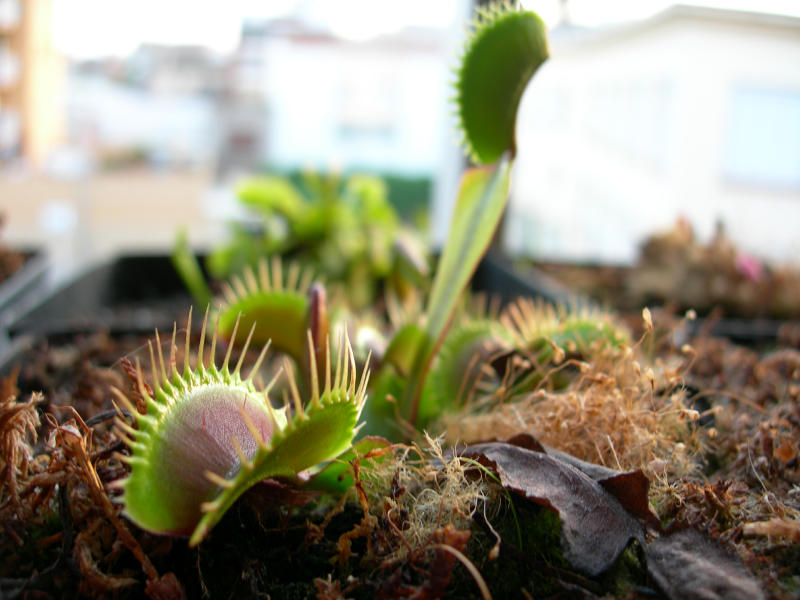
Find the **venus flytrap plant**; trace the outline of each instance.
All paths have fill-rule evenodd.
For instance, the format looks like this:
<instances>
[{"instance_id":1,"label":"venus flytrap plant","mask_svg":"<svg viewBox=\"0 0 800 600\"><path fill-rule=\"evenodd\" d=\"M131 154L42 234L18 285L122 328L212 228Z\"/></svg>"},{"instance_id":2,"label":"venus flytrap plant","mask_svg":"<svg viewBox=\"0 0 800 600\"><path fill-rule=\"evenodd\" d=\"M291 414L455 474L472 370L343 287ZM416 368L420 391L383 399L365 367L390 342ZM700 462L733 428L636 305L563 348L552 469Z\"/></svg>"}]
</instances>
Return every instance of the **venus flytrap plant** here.
<instances>
[{"instance_id":1,"label":"venus flytrap plant","mask_svg":"<svg viewBox=\"0 0 800 600\"><path fill-rule=\"evenodd\" d=\"M363 308L376 298L381 282L388 286L405 285L403 264L398 265L398 244L410 237L419 238L403 226L389 198L388 185L376 176L354 174L343 178L336 173L321 175L309 172L304 174L302 184L296 187L286 176L256 176L241 181L235 191L239 204L256 220L246 225L233 225L229 241L212 249L203 262L210 275L217 280L225 280L248 269L255 269L263 257L274 255L287 256L322 275L328 280L349 285L348 301L352 307ZM199 262L190 249L184 231L176 237L172 255L173 264L198 307L207 306L210 296Z\"/></svg>"},{"instance_id":2,"label":"venus flytrap plant","mask_svg":"<svg viewBox=\"0 0 800 600\"><path fill-rule=\"evenodd\" d=\"M516 148L515 122L520 99L529 80L549 54L544 25L535 13L515 10L509 3L501 3L479 10L466 45L456 83L456 100L466 151L474 162L483 166L469 169L462 178L447 241L440 258L424 314L398 329L388 346L382 371L377 376L373 400L367 408L367 426L370 431L397 436L396 415L420 430L482 386L482 394L492 394L492 386L506 385L488 362L492 355L537 353L540 361L552 360L561 347L586 351L594 345L625 343L625 333L602 313L536 304L516 303L499 319L496 314L476 319L459 310L467 284L487 248L505 209ZM384 402L387 393L397 399L397 406Z\"/></svg>"},{"instance_id":3,"label":"venus flytrap plant","mask_svg":"<svg viewBox=\"0 0 800 600\"><path fill-rule=\"evenodd\" d=\"M138 414L123 393L116 395L135 417L135 428L120 419L119 432L130 448L130 475L120 483L126 514L143 528L158 532L190 535L190 544L197 545L243 492L263 478L284 477L301 485L318 466L340 455L351 446L367 394L368 368L357 378L355 358L347 340L340 343L334 368L330 350L321 342L328 330L323 288L311 286L309 276L293 266L285 271L277 258L270 265L262 261L257 272L248 269L225 286L207 367L204 358L207 316L201 333L197 367L191 368L188 322L182 371L176 365L175 331L168 361L164 361L158 336L153 361L153 389L150 393L140 372L137 391L145 399L146 413ZM496 229L506 205L511 169L516 149L514 129L518 102L529 78L547 56L547 44L539 17L501 5L481 14L464 55L458 83L461 124L471 156L486 165L469 170L462 178L448 240L440 259L422 320L406 327L390 342L385 361L404 371L395 389L401 417L419 427L452 402L452 387L421 404L429 373L443 344L446 349L438 363L440 370L455 374L483 340L497 334L493 325L451 337L455 342L444 342L461 302L461 296ZM267 395L275 379L263 390L252 383L257 366L244 379L241 374L242 358L230 369L231 347L243 343L242 357L251 341L265 345L256 365L262 361L270 344L295 359L285 364L290 403L276 410ZM222 365L217 367L212 356L218 335L230 342ZM187 264L188 247L176 248L176 264ZM305 378L295 381L293 363L303 369ZM474 96L486 95L491 90L489 102L473 104ZM376 405L376 414L386 417L388 403Z\"/></svg>"},{"instance_id":4,"label":"venus flytrap plant","mask_svg":"<svg viewBox=\"0 0 800 600\"><path fill-rule=\"evenodd\" d=\"M509 3L499 3L479 11L466 44L455 84L458 113L466 150L474 162L485 166L470 169L463 176L456 200L448 238L439 261L422 324L412 324L401 330L402 343L390 343L390 360L394 366L403 365L408 373L398 402L401 416L417 427L424 425L428 415L437 413L442 407L423 403L424 416L419 413L428 374L444 341L463 293L479 262L485 253L504 212L508 196L511 170L516 152L516 117L520 99L529 80L549 54L544 24L535 13L515 10ZM389 411L380 398L367 409L380 420L385 420ZM382 373L381 381L386 382L390 377Z\"/></svg>"},{"instance_id":5,"label":"venus flytrap plant","mask_svg":"<svg viewBox=\"0 0 800 600\"><path fill-rule=\"evenodd\" d=\"M165 361L157 333L154 353L151 346L153 391L149 390L140 368L137 379L139 395L144 399L146 411L140 414L124 393L116 391L117 400L134 416L135 428L121 418L117 420L118 433L130 449L130 455L121 457L130 467L130 475L116 484L123 492L124 513L140 527L158 533L190 535L189 545L199 544L227 510L248 489L265 478L280 477L301 484L314 472L313 468L336 457L349 448L356 433L356 424L366 399L368 369L358 376L350 343L344 334L338 346L335 366L327 359L319 379L314 352L310 352L311 381L309 398L303 401L288 359L283 370L288 380L290 402L278 409L273 406L268 394L281 372L263 390L254 384L254 378L270 346L266 344L246 378L241 375L243 360L256 328L252 326L236 365L230 369L231 344L220 367L213 361L219 330L214 328L208 365L204 359L208 314L203 322L195 369L190 366L191 313L186 328L183 368L178 370L176 356L176 333L173 329L169 358ZM235 340L239 323L234 324L231 336Z\"/></svg>"},{"instance_id":6,"label":"venus flytrap plant","mask_svg":"<svg viewBox=\"0 0 800 600\"><path fill-rule=\"evenodd\" d=\"M612 348L621 348L630 342L629 333L614 319L611 314L592 306L582 306L555 305L545 302L523 298L514 302L504 310L501 320L514 338L516 346L523 350L538 353L537 359L542 362L554 360L556 355L566 352L585 356L595 350L606 350Z\"/></svg>"},{"instance_id":7,"label":"venus flytrap plant","mask_svg":"<svg viewBox=\"0 0 800 600\"><path fill-rule=\"evenodd\" d=\"M302 372L300 387L305 390L310 383L312 362L316 363L319 377L326 362L326 343L330 328L325 287L319 282L312 282L313 276L309 269L303 269L297 262L290 262L285 269L280 257L259 260L257 273L248 267L244 271L242 277L234 276L222 285L222 294L217 311L220 334L232 343L240 345L245 341L244 332L251 329L254 343L262 345L269 342L274 349L290 356ZM310 334L310 343L306 343L306 334Z\"/></svg>"},{"instance_id":8,"label":"venus flytrap plant","mask_svg":"<svg viewBox=\"0 0 800 600\"><path fill-rule=\"evenodd\" d=\"M432 367L430 376L421 400L419 415L424 422L429 422L441 413L441 407L448 406L455 407L467 403L472 396L480 392L482 388L496 386L499 382L496 374L489 364L492 357L508 350L511 346L510 336L502 325L490 318L469 320L454 325L443 342Z\"/></svg>"},{"instance_id":9,"label":"venus flytrap plant","mask_svg":"<svg viewBox=\"0 0 800 600\"><path fill-rule=\"evenodd\" d=\"M606 439L619 466L618 450L627 447L631 456L657 456L640 443L640 433L666 421L654 410L654 375L646 387L626 333L603 311L558 307L521 300L504 309L472 306L464 300L465 290L496 229L505 208L516 147L514 124L518 102L528 79L548 54L541 20L503 4L481 14L464 56L458 84L461 121L470 155L484 166L468 170L461 184L448 240L430 287L422 265L411 252L395 256L408 296L389 297L383 306L396 332L383 338L383 318L348 317L362 326L353 351L341 322L335 301L329 318L325 288L307 272L274 259L229 280L203 320L197 348L192 347L190 311L180 352L175 327L165 354L159 332L149 347L151 372L146 376L137 364L131 395L115 390L116 400L130 415L119 412L115 430L128 449L120 458L130 469L116 484L125 515L139 527L156 533L188 536L190 547L200 544L240 497L265 478L342 495L354 487L365 516L339 538L337 559L346 566L334 579L314 581L320 594L337 591L345 575L355 585L385 589L414 572L407 588L425 594L450 576L450 568L440 566L441 551L457 554L479 583L484 579L469 557L484 544L466 546L477 510L497 501L495 486L502 488L513 512L518 550L523 550L523 529L543 531L541 514L548 514L544 540L526 536L525 551L538 554L546 546L562 546L552 557L590 576L574 580L594 584L633 539L644 540L644 531L625 510L647 511L647 486L610 497L611 488L584 475L556 454L512 444L478 444L443 452L439 440L424 434L431 451L370 436L356 439L358 432L382 432L386 437L420 439L422 428L449 432L451 443L475 442L508 430L541 432L586 444L585 458L601 452L597 441ZM205 284L185 244L176 261ZM497 540L488 557L497 558L504 529L493 525L484 509L484 523ZM557 393L547 378L561 364L569 380ZM357 568L349 543L364 537L366 550ZM517 515L511 492L550 510L532 510L528 501ZM376 348L377 377L368 390L371 356L366 348ZM519 552L500 554L500 564L519 555L512 568L531 563ZM179 589L154 587L149 573L148 594L179 593ZM635 473L622 473L614 486L628 488ZM334 353L330 347L329 329L343 331ZM269 352L283 352L283 366L276 373ZM330 535L323 524L309 526L309 535ZM254 364L249 367L250 345L263 346ZM250 574L242 560L234 571L246 582ZM262 365L273 374L266 386L260 384ZM220 365L215 358L218 343L227 345ZM513 593L504 581L497 581L500 595ZM194 294L211 297L209 288L196 285ZM650 446L677 439L662 433ZM610 532L619 543L597 544ZM579 355L581 362L563 360L566 352ZM274 403L269 394L282 391L282 402ZM501 579L510 571L489 569ZM251 557L237 552L230 562ZM62 492L67 488L60 478L54 483ZM363 411L367 426L359 430ZM344 505L346 495L329 517Z\"/></svg>"},{"instance_id":10,"label":"venus flytrap plant","mask_svg":"<svg viewBox=\"0 0 800 600\"><path fill-rule=\"evenodd\" d=\"M416 426L422 425L426 418L419 419L420 406L428 375L447 333L467 284L490 243L507 204L511 170L516 152L516 116L522 94L531 77L548 56L549 52L544 24L534 12L517 10L508 3L497 3L479 11L463 53L455 84L458 113L467 153L481 166L468 170L463 176L456 200L450 231L435 274L423 319L401 329L396 339L390 341L387 362L400 370L404 381L398 390L398 409L403 419ZM268 184L253 182L240 191L247 203L265 210L283 212L285 216L306 214L303 210L295 211L301 200L284 185L276 194L274 182ZM236 287L224 325L227 331L235 315L241 310L247 318L261 324L274 305L263 311L266 304L255 285L240 283ZM298 359L302 350L295 340L303 340L296 331L274 342ZM379 400L374 409L381 420L385 420L394 409ZM301 310L298 303L291 311L296 323ZM422 412L435 413L438 407L426 406ZM395 376L382 374L382 381ZM330 208L324 201L320 206Z\"/></svg>"},{"instance_id":11,"label":"venus flytrap plant","mask_svg":"<svg viewBox=\"0 0 800 600\"><path fill-rule=\"evenodd\" d=\"M248 267L243 272L242 276L234 276L222 286L222 298L219 304L219 327L221 335L235 343L241 344L245 337L244 332L253 328L253 342L262 345L270 341L275 349L288 354L299 364L303 362L305 353L305 333L309 325L309 303L308 296L313 277L310 269L304 269L297 263L291 263L285 268L280 258L276 256L269 260L263 258L258 264L257 271ZM237 322L241 325L238 336L232 335Z\"/></svg>"},{"instance_id":12,"label":"venus flytrap plant","mask_svg":"<svg viewBox=\"0 0 800 600\"><path fill-rule=\"evenodd\" d=\"M513 353L518 359L510 363L501 397L507 398L519 398L537 389L546 381L550 387L558 389L568 385L570 378L561 371L567 358L582 361L584 365L602 356L619 356L631 343L628 331L612 314L592 305L564 304L554 304L537 299L521 298L506 307L500 316L500 323L512 340Z\"/></svg>"}]
</instances>

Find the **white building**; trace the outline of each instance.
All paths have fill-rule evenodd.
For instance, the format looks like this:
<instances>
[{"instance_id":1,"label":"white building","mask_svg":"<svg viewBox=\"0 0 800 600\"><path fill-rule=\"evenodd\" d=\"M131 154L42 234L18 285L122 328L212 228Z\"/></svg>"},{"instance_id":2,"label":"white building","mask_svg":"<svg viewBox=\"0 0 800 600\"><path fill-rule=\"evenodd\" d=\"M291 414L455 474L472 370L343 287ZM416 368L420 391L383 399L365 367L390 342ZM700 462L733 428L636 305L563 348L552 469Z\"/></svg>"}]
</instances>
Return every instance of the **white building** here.
<instances>
[{"instance_id":1,"label":"white building","mask_svg":"<svg viewBox=\"0 0 800 600\"><path fill-rule=\"evenodd\" d=\"M151 161L167 164L210 164L215 158L214 141L217 135L215 101L201 93L159 93L111 80L102 74L86 73L74 68L69 76L65 105L68 135L71 142L101 155L109 151L134 148L143 150Z\"/></svg>"},{"instance_id":2,"label":"white building","mask_svg":"<svg viewBox=\"0 0 800 600\"><path fill-rule=\"evenodd\" d=\"M644 21L595 30L560 27L551 32L552 57L535 76L524 97L518 127L519 151L510 217L507 221L506 240L511 250L542 258L557 258L582 261L627 262L635 257L637 243L652 231L669 227L680 214L688 218L702 238L710 236L717 220L721 220L737 246L779 262L800 260L800 18L676 5Z\"/></svg>"},{"instance_id":3,"label":"white building","mask_svg":"<svg viewBox=\"0 0 800 600\"><path fill-rule=\"evenodd\" d=\"M449 49L441 32L434 29L405 29L398 33L360 41L347 40L294 19L284 19L261 24L251 23L243 29L241 53L242 89L260 90L266 103L267 120L264 126L263 162L279 168L312 166L323 169L334 165L346 168L363 168L413 174L432 174L439 162L445 123L443 115L446 106L447 82L452 78L447 70Z\"/></svg>"},{"instance_id":4,"label":"white building","mask_svg":"<svg viewBox=\"0 0 800 600\"><path fill-rule=\"evenodd\" d=\"M324 169L332 166L416 175L433 175L441 162L445 139L455 140L455 133L450 134L451 121L447 121L449 83L454 78L447 68L454 64L451 42L446 31L434 28L410 28L364 40L349 40L301 19L288 18L245 24L238 56L237 88L247 94L263 96L267 116L260 133L263 163L278 168L314 167Z\"/></svg>"}]
</instances>

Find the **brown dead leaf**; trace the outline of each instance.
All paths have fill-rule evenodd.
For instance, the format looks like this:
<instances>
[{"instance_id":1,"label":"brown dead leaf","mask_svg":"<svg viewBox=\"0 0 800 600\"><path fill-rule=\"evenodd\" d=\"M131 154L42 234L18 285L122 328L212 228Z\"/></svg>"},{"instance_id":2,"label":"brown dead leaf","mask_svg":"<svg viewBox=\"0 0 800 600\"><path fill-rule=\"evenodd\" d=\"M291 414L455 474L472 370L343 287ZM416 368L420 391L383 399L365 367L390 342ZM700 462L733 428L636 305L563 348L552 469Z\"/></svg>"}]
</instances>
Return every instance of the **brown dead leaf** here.
<instances>
[{"instance_id":1,"label":"brown dead leaf","mask_svg":"<svg viewBox=\"0 0 800 600\"><path fill-rule=\"evenodd\" d=\"M33 446L37 439L37 430L41 422L35 405L41 401L41 395L35 393L25 402L18 402L19 390L17 386L18 366L10 375L0 381L0 462L0 497L4 497L6 491L11 500L11 506L20 519L23 512L18 493L18 476L23 480L28 476L29 465L33 459Z\"/></svg>"},{"instance_id":2,"label":"brown dead leaf","mask_svg":"<svg viewBox=\"0 0 800 600\"><path fill-rule=\"evenodd\" d=\"M576 468L546 454L503 443L487 443L467 447L461 452L462 456L473 458L495 473L504 487L557 512L562 522L561 537L564 556L573 567L590 575L598 575L610 567L632 539L644 540L644 529L622 506L617 500L598 483Z\"/></svg>"},{"instance_id":3,"label":"brown dead leaf","mask_svg":"<svg viewBox=\"0 0 800 600\"><path fill-rule=\"evenodd\" d=\"M452 572L458 561L456 555L465 551L467 543L471 535L469 531L456 530L451 523L435 532L432 539L435 555L429 566L430 575L424 583L420 590L422 594L419 598L440 598L444 593L449 585L452 578ZM454 549L456 553L447 552L448 548Z\"/></svg>"},{"instance_id":4,"label":"brown dead leaf","mask_svg":"<svg viewBox=\"0 0 800 600\"><path fill-rule=\"evenodd\" d=\"M317 589L317 600L345 600L345 596L341 588L341 583L338 581L333 581L330 573L326 579L318 578L314 578L314 583Z\"/></svg>"},{"instance_id":5,"label":"brown dead leaf","mask_svg":"<svg viewBox=\"0 0 800 600\"><path fill-rule=\"evenodd\" d=\"M83 591L96 593L101 592L115 592L138 584L137 580L131 577L109 575L101 571L97 565L91 550L91 532L84 531L77 535L74 551L74 555L78 568L83 579L83 585L88 587Z\"/></svg>"},{"instance_id":6,"label":"brown dead leaf","mask_svg":"<svg viewBox=\"0 0 800 600\"><path fill-rule=\"evenodd\" d=\"M478 571L463 554L471 535L469 531L457 530L451 523L433 532L430 545L409 554L408 562L402 564L386 579L376 595L380 599L412 598L416 600L434 600L442 597L450 584L454 570L460 560L475 579L477 585L481 592L482 597L486 598L488 593L485 582ZM419 581L414 582L409 569L426 575Z\"/></svg>"},{"instance_id":7,"label":"brown dead leaf","mask_svg":"<svg viewBox=\"0 0 800 600\"><path fill-rule=\"evenodd\" d=\"M782 463L787 464L796 457L796 453L794 447L788 442L786 442L777 448L773 452L773 456L781 461Z\"/></svg>"},{"instance_id":8,"label":"brown dead leaf","mask_svg":"<svg viewBox=\"0 0 800 600\"><path fill-rule=\"evenodd\" d=\"M156 579L147 580L145 591L148 597L152 600L186 600L186 594L182 586L175 575L171 572L163 575Z\"/></svg>"},{"instance_id":9,"label":"brown dead leaf","mask_svg":"<svg viewBox=\"0 0 800 600\"><path fill-rule=\"evenodd\" d=\"M692 529L686 529L674 534L658 538L645 548L648 571L670 600L762 600L764 595L755 582L741 565L703 535Z\"/></svg>"},{"instance_id":10,"label":"brown dead leaf","mask_svg":"<svg viewBox=\"0 0 800 600\"><path fill-rule=\"evenodd\" d=\"M743 527L743 534L751 536L767 536L793 543L800 543L800 521L791 521L779 518L774 518L767 521L754 522L746 523Z\"/></svg>"},{"instance_id":11,"label":"brown dead leaf","mask_svg":"<svg viewBox=\"0 0 800 600\"><path fill-rule=\"evenodd\" d=\"M660 531L661 527L659 519L651 510L648 498L650 481L641 470L620 473L611 477L599 480L598 483L608 492L630 513L653 529Z\"/></svg>"},{"instance_id":12,"label":"brown dead leaf","mask_svg":"<svg viewBox=\"0 0 800 600\"><path fill-rule=\"evenodd\" d=\"M548 453L545 448L535 437L528 433L523 432L513 436L506 440L506 443L533 451Z\"/></svg>"},{"instance_id":13,"label":"brown dead leaf","mask_svg":"<svg viewBox=\"0 0 800 600\"><path fill-rule=\"evenodd\" d=\"M650 508L648 497L650 483L643 471L639 470L624 472L618 471L581 460L569 454L542 445L534 437L527 433L521 433L508 439L507 443L534 451L543 452L557 459L578 469L596 481L619 501L621 505L633 515L653 529L660 530L660 522Z\"/></svg>"}]
</instances>

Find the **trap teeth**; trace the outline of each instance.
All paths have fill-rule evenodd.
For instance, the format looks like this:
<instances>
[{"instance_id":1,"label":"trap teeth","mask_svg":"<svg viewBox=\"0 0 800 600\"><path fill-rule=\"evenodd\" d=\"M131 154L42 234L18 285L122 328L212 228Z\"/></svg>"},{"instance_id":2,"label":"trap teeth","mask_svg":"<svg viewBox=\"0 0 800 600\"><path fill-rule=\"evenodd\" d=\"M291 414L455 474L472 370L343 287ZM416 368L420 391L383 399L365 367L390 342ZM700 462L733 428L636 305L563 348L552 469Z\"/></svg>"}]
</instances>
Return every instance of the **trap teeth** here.
<instances>
[{"instance_id":1,"label":"trap teeth","mask_svg":"<svg viewBox=\"0 0 800 600\"><path fill-rule=\"evenodd\" d=\"M459 128L464 134L466 151L476 164L492 164L508 151L515 153L515 134L516 116L520 100L527 83L541 64L547 59L549 52L544 24L535 13L528 11L517 11L508 3L500 2L480 10L474 21L472 33L468 33L456 81Z\"/></svg>"},{"instance_id":2,"label":"trap teeth","mask_svg":"<svg viewBox=\"0 0 800 600\"><path fill-rule=\"evenodd\" d=\"M243 380L241 376L241 357L231 371L231 345L227 350L221 365L215 363L213 350L218 334L216 327L212 334L210 358L204 357L208 316L206 312L197 351L199 364L193 370L188 359L184 359L182 369L177 368L175 335L166 361L162 350L150 352L154 364L152 390L145 384L141 368L137 369L138 390L148 408L146 415L131 411L137 423L134 428L119 417L116 421L118 434L131 451L124 461L131 469L128 477L114 484L123 491L120 500L128 517L140 527L156 533L191 535L190 544L197 544L244 491L262 479L277 475L290 478L324 461L333 459L350 446L366 395L366 371L359 377L355 370L352 350L345 336L338 345L335 377L331 376L330 361L326 361L325 388L304 401L293 378L293 369L286 368L294 406L275 409L267 394L281 372L263 389L255 387L252 375L265 356L267 346L261 351L254 370ZM186 329L185 351L190 351L191 314ZM129 408L134 404L120 392L116 391L120 404ZM241 329L237 321L232 330Z\"/></svg>"}]
</instances>

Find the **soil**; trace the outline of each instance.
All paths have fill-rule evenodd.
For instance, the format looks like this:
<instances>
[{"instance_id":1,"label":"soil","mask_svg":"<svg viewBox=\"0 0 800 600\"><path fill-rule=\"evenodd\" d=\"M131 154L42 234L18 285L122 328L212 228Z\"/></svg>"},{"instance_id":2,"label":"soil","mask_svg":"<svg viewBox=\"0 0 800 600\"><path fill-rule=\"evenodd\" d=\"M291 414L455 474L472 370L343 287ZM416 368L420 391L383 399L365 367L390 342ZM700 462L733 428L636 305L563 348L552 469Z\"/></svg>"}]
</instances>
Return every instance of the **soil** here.
<instances>
[{"instance_id":1,"label":"soil","mask_svg":"<svg viewBox=\"0 0 800 600\"><path fill-rule=\"evenodd\" d=\"M607 595L624 598L676 597L663 591L645 567L642 547L635 541L608 572L591 578L570 568L559 549L559 521L553 512L518 497L509 505L494 482L493 507L476 512L472 520L437 528L423 547L404 551L403 533L386 508L403 493L395 475L390 489L368 489L338 505L335 499L301 494L278 482L256 486L243 497L196 550L183 539L145 533L106 505L98 494L116 494L107 484L124 476L127 467L113 456L124 448L111 427L113 388L132 389L124 366L148 359L147 336L101 332L44 337L16 361L18 373L6 379L3 399L15 396L14 411L32 398L40 425L12 490L13 469L3 470L0 545L0 591L3 597L44 598L94 597L215 598L266 598L481 597L475 578L444 546L456 549L479 570L494 597L591 598ZM702 414L697 426L701 450L695 458L697 469L684 477L658 482L653 475L650 501L665 531L691 526L741 561L769 598L794 598L800 589L800 353L796 347L749 348L703 334L687 341L695 352L682 376L695 410ZM102 486L96 490L80 465L82 452L91 459ZM7 462L11 460L6 430L1 438ZM439 463L434 459L420 469L429 476ZM514 539L526 540L524 553ZM0 419L0 426L8 429L10 420ZM496 554L498 534L503 541Z\"/></svg>"}]
</instances>

